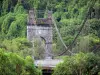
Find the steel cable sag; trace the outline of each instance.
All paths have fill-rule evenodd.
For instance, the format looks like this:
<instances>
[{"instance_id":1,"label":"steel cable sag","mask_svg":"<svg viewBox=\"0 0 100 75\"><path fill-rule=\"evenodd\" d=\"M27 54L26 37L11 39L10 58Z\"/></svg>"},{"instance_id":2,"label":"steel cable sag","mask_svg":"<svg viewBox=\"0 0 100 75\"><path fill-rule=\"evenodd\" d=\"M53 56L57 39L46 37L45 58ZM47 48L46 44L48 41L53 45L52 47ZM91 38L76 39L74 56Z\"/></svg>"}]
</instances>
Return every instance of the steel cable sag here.
<instances>
[{"instance_id":1,"label":"steel cable sag","mask_svg":"<svg viewBox=\"0 0 100 75\"><path fill-rule=\"evenodd\" d=\"M89 6L89 7L85 17L82 23L81 22L81 26L78 33L70 45L67 47L63 41L63 40L60 33L59 33L55 20L54 22L54 18L52 16L54 24L54 25L59 36L59 37L63 44L66 49L66 50L59 54L57 55L59 56L63 55L63 54L67 52L65 51L69 51L71 54L71 55L75 54L73 53L69 50L75 42L76 40L79 36L81 32L84 27L89 15L91 8L92 6L93 8L97 0L93 0L95 1L91 0L94 2Z\"/></svg>"}]
</instances>

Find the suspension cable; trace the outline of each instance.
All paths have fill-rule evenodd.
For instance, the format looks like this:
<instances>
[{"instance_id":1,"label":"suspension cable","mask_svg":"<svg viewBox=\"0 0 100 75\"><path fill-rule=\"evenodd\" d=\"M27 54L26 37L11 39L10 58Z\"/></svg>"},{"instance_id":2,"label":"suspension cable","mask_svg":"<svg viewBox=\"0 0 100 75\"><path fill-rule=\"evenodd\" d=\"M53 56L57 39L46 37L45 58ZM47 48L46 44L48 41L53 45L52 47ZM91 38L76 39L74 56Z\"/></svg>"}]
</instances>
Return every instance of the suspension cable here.
<instances>
[{"instance_id":1,"label":"suspension cable","mask_svg":"<svg viewBox=\"0 0 100 75\"><path fill-rule=\"evenodd\" d=\"M67 50L68 48L64 42L61 36L61 34L60 34L55 21L54 17L52 15L52 20L56 29L56 31L62 43L66 49ZM71 54L73 54L69 49L68 52Z\"/></svg>"},{"instance_id":2,"label":"suspension cable","mask_svg":"<svg viewBox=\"0 0 100 75\"><path fill-rule=\"evenodd\" d=\"M91 7L95 7L94 6L97 0L94 0L90 7L88 8L88 12L86 14L85 18L82 23L78 33L72 42L64 52L60 53L59 56L64 55L62 54L66 53L67 50L68 51L72 46L75 42L76 40L79 36L83 28L84 27L89 15Z\"/></svg>"},{"instance_id":3,"label":"suspension cable","mask_svg":"<svg viewBox=\"0 0 100 75\"><path fill-rule=\"evenodd\" d=\"M65 54L67 50L71 55L75 54L73 52L69 50L75 42L79 36L81 32L84 27L89 15L91 7L92 7L96 4L94 3L98 0L93 0L96 1L92 3L90 7L89 7L85 17L81 24L81 26L78 33L70 45L67 47L62 38L60 32L59 34L59 29L58 31L57 25L55 21L55 19L52 15L52 20L56 29L56 31L62 43L66 49L66 50L61 53L60 53L57 55L47 53L52 56L60 56L64 54L64 52Z\"/></svg>"},{"instance_id":4,"label":"suspension cable","mask_svg":"<svg viewBox=\"0 0 100 75\"><path fill-rule=\"evenodd\" d=\"M67 47L62 38L60 33L59 32L58 27L57 29L57 25L55 21L55 19L52 15L52 20L56 29L56 31L62 43L66 49L66 50L61 53L60 53L57 55L52 54L48 53L49 55L54 56L60 56L64 54L64 52L65 54L67 50L71 55L75 54L73 52L69 50L75 42L79 36L81 32L84 27L89 15L91 7L93 7L95 4L97 0L94 0L94 1L88 9L88 10L84 19L81 24L81 26L78 33L70 45Z\"/></svg>"}]
</instances>

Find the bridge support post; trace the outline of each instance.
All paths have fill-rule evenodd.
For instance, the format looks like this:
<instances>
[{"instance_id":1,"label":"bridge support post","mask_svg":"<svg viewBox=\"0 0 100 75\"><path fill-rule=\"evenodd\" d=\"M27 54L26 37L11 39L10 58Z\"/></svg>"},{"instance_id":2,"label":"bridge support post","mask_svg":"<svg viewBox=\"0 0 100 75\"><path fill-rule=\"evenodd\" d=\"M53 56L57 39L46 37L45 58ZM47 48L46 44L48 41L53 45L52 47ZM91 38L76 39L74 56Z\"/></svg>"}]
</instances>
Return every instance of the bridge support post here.
<instances>
[{"instance_id":1,"label":"bridge support post","mask_svg":"<svg viewBox=\"0 0 100 75\"><path fill-rule=\"evenodd\" d=\"M37 20L35 19L35 15L33 14L35 14L34 10L30 10L29 13L28 19L27 32L27 39L30 41L34 40L34 38L36 38L40 37L41 40L41 36L45 41L45 58L53 58L51 57L52 55L51 56L52 44L52 19L51 18L52 12L48 12L48 17L46 18L37 18Z\"/></svg>"}]
</instances>

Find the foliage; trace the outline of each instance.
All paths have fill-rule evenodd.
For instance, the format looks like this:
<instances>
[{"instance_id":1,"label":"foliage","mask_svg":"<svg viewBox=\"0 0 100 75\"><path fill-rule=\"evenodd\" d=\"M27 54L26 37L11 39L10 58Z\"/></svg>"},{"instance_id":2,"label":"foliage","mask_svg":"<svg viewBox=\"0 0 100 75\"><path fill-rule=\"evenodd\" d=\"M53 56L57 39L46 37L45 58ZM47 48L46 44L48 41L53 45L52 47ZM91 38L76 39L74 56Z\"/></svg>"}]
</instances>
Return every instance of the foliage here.
<instances>
[{"instance_id":1,"label":"foliage","mask_svg":"<svg viewBox=\"0 0 100 75\"><path fill-rule=\"evenodd\" d=\"M1 26L2 30L3 35L4 34L8 34L7 33L9 29L10 25L15 19L14 15L10 15L12 14L10 12L4 20L2 24L2 28Z\"/></svg>"},{"instance_id":2,"label":"foliage","mask_svg":"<svg viewBox=\"0 0 100 75\"><path fill-rule=\"evenodd\" d=\"M25 13L26 12L23 6L21 5L23 4L18 3L17 4L14 9L14 12L17 13Z\"/></svg>"},{"instance_id":3,"label":"foliage","mask_svg":"<svg viewBox=\"0 0 100 75\"><path fill-rule=\"evenodd\" d=\"M80 53L78 54L73 55L75 56L67 56L64 61L64 62L59 64L54 70L54 71L53 75L75 75L73 74L78 75L97 75L99 73L100 69L100 64L99 66L100 62L100 57L92 53L86 53L88 54Z\"/></svg>"},{"instance_id":4,"label":"foliage","mask_svg":"<svg viewBox=\"0 0 100 75\"><path fill-rule=\"evenodd\" d=\"M45 43L44 45L45 41L43 39L41 42L41 38L39 39L40 38L36 38L33 42L33 50L34 48L33 54L35 59L42 59L46 56L44 56L45 52L44 54L45 50L45 46L44 48Z\"/></svg>"},{"instance_id":5,"label":"foliage","mask_svg":"<svg viewBox=\"0 0 100 75\"><path fill-rule=\"evenodd\" d=\"M35 67L33 63L34 63L32 58L28 56L27 55L26 59L24 59L20 56L15 53L8 53L4 52L1 48L0 50L0 74L3 75L33 75L31 74L37 75L41 75L41 72L37 69Z\"/></svg>"},{"instance_id":6,"label":"foliage","mask_svg":"<svg viewBox=\"0 0 100 75\"><path fill-rule=\"evenodd\" d=\"M32 44L24 38L17 38L15 39L9 40L5 39L4 41L0 41L3 43L0 44L0 48L4 49L5 51L10 52L17 53L17 54L22 56L23 57L29 56L27 55L33 56Z\"/></svg>"},{"instance_id":7,"label":"foliage","mask_svg":"<svg viewBox=\"0 0 100 75\"><path fill-rule=\"evenodd\" d=\"M68 46L72 43L72 42L74 38L77 34L86 15L87 10L90 5L91 4L92 4L94 0L0 0L0 44L0 48L4 50L5 51L0 50L1 56L4 58L0 58L1 63L0 64L0 74L5 75L16 75L19 73L22 75L32 75L32 74L36 75L40 75L40 70L34 70L35 68L33 64L32 58L29 56L33 56L33 53L36 59L39 59L44 58L44 49L43 47L44 43L42 40L41 44L38 40L35 39L33 44L26 40L26 34L28 10L34 8L38 10L53 10L53 16L55 16L57 21L57 25L60 33L67 47ZM72 47L71 46L73 52L81 52L79 51L86 52L92 51L94 50L98 52L100 44L100 0L97 0L97 1L94 6L94 7L91 8L88 19L80 35L80 36L75 42ZM94 65L92 64L96 63L99 68L98 62L99 64L99 57L93 54L85 54L81 53L70 57L67 57L64 62L64 63L58 66L54 73L54 75L69 75L75 73L76 73L76 75L82 74L86 75L92 75L97 73L99 69ZM54 33L53 42L53 52L56 54L58 54L64 50L65 50L56 32ZM16 73L16 66L17 66L19 70ZM21 58L23 57L27 59L25 59ZM5 66L4 64L5 61ZM65 66L67 65L68 67ZM10 67L13 66L12 68ZM93 61L92 59L93 57ZM74 64L73 62L74 60ZM74 65L74 69L73 67ZM91 67L92 65L92 69ZM7 69L7 73L6 71Z\"/></svg>"},{"instance_id":8,"label":"foliage","mask_svg":"<svg viewBox=\"0 0 100 75\"><path fill-rule=\"evenodd\" d=\"M25 37L26 35L26 22L27 20L26 19L27 15L25 14L18 14L11 13L7 14L7 15L0 18L1 20L0 24L1 30L1 34L5 36L10 38L19 37ZM4 20L2 19L5 18ZM6 16L7 16L7 17L6 18Z\"/></svg>"},{"instance_id":9,"label":"foliage","mask_svg":"<svg viewBox=\"0 0 100 75\"><path fill-rule=\"evenodd\" d=\"M100 32L100 19L93 19L89 20L89 22L91 29L92 32L90 32L94 34L99 37L100 37L99 30Z\"/></svg>"}]
</instances>

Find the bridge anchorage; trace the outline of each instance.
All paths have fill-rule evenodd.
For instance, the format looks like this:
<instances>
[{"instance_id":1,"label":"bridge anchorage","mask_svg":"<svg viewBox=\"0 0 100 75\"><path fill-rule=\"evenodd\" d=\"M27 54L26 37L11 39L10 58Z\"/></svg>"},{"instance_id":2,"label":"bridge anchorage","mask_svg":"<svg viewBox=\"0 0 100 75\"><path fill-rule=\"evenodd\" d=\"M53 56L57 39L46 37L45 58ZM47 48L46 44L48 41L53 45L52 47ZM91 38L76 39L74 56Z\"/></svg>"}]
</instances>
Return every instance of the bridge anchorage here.
<instances>
[{"instance_id":1,"label":"bridge anchorage","mask_svg":"<svg viewBox=\"0 0 100 75\"><path fill-rule=\"evenodd\" d=\"M53 38L52 29L53 24L52 19L52 11L47 11L47 14L44 19L44 13L46 12L43 11L29 10L28 22L27 27L27 39L30 41L35 40L35 38L38 38L45 41L45 48L44 46L45 50L45 59L43 60L35 60L35 64L37 67L41 65L43 67L43 71L46 73L52 72L52 68L56 66L58 63L59 63L63 61L61 60L52 59L52 52L51 54L52 46L52 36ZM38 13L38 16L35 14Z\"/></svg>"}]
</instances>

